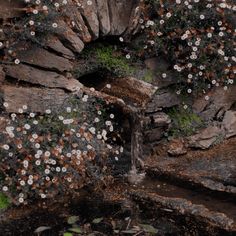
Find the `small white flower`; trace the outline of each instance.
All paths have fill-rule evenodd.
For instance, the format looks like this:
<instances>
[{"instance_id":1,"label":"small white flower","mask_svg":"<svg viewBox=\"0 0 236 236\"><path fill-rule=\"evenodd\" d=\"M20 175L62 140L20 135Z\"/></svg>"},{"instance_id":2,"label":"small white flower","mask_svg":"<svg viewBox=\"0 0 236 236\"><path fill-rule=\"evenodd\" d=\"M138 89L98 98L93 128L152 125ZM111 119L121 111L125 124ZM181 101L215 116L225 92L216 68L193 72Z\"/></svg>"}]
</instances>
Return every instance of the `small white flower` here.
<instances>
[{"instance_id":1,"label":"small white flower","mask_svg":"<svg viewBox=\"0 0 236 236\"><path fill-rule=\"evenodd\" d=\"M9 145L5 144L4 146L3 144L3 149L8 150L9 150L10 146L9 148Z\"/></svg>"},{"instance_id":2,"label":"small white flower","mask_svg":"<svg viewBox=\"0 0 236 236\"><path fill-rule=\"evenodd\" d=\"M58 26L58 24L57 23L53 23L52 26L53 28L57 28Z\"/></svg>"},{"instance_id":3,"label":"small white flower","mask_svg":"<svg viewBox=\"0 0 236 236\"><path fill-rule=\"evenodd\" d=\"M3 105L6 109L9 105L7 102L4 102Z\"/></svg>"},{"instance_id":4,"label":"small white flower","mask_svg":"<svg viewBox=\"0 0 236 236\"><path fill-rule=\"evenodd\" d=\"M24 199L23 198L19 198L18 202L19 201L21 203L25 202L24 201Z\"/></svg>"},{"instance_id":5,"label":"small white flower","mask_svg":"<svg viewBox=\"0 0 236 236\"><path fill-rule=\"evenodd\" d=\"M41 161L40 160L36 160L35 163L38 167L41 163Z\"/></svg>"},{"instance_id":6,"label":"small white flower","mask_svg":"<svg viewBox=\"0 0 236 236\"><path fill-rule=\"evenodd\" d=\"M48 110L45 110L46 115L47 114L51 114L51 110L50 109L46 109Z\"/></svg>"},{"instance_id":7,"label":"small white flower","mask_svg":"<svg viewBox=\"0 0 236 236\"><path fill-rule=\"evenodd\" d=\"M20 64L20 60L19 59L15 59L14 63L15 61L15 64Z\"/></svg>"},{"instance_id":8,"label":"small white flower","mask_svg":"<svg viewBox=\"0 0 236 236\"><path fill-rule=\"evenodd\" d=\"M107 83L106 88L111 89L111 85L109 83L108 85Z\"/></svg>"},{"instance_id":9,"label":"small white flower","mask_svg":"<svg viewBox=\"0 0 236 236\"><path fill-rule=\"evenodd\" d=\"M27 131L28 130L32 127L28 124L25 124L24 127Z\"/></svg>"},{"instance_id":10,"label":"small white flower","mask_svg":"<svg viewBox=\"0 0 236 236\"><path fill-rule=\"evenodd\" d=\"M131 58L130 54L127 54L126 57L126 59L130 59Z\"/></svg>"},{"instance_id":11,"label":"small white flower","mask_svg":"<svg viewBox=\"0 0 236 236\"><path fill-rule=\"evenodd\" d=\"M7 186L3 186L2 190L5 192L9 191L8 190L8 187Z\"/></svg>"},{"instance_id":12,"label":"small white flower","mask_svg":"<svg viewBox=\"0 0 236 236\"><path fill-rule=\"evenodd\" d=\"M92 5L92 1L90 0L88 0L87 3L87 5L90 5L88 6Z\"/></svg>"}]
</instances>

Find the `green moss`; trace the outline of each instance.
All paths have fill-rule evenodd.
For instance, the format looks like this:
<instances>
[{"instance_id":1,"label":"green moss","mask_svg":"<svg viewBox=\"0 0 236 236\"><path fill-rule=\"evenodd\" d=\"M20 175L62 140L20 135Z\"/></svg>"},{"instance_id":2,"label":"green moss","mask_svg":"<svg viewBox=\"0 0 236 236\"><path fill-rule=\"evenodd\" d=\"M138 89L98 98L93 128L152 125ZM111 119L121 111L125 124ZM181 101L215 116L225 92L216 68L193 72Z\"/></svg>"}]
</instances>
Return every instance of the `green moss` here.
<instances>
[{"instance_id":1,"label":"green moss","mask_svg":"<svg viewBox=\"0 0 236 236\"><path fill-rule=\"evenodd\" d=\"M142 80L146 82L151 83L153 79L153 72L151 70L147 70L142 78Z\"/></svg>"},{"instance_id":2,"label":"green moss","mask_svg":"<svg viewBox=\"0 0 236 236\"><path fill-rule=\"evenodd\" d=\"M0 210L5 209L10 205L9 199L6 197L8 196L6 196L2 193L0 193Z\"/></svg>"},{"instance_id":3,"label":"green moss","mask_svg":"<svg viewBox=\"0 0 236 236\"><path fill-rule=\"evenodd\" d=\"M99 64L103 67L112 72L113 71L118 75L124 75L131 74L133 71L126 59L121 55L116 54L116 53L111 46L109 47L105 47L97 48L95 51L95 55Z\"/></svg>"},{"instance_id":4,"label":"green moss","mask_svg":"<svg viewBox=\"0 0 236 236\"><path fill-rule=\"evenodd\" d=\"M167 112L168 114L172 120L172 125L169 131L169 136L175 136L173 137L180 136L187 136L191 135L196 132L197 129L203 126L203 122L201 118L190 110L186 110L178 108L172 108Z\"/></svg>"},{"instance_id":5,"label":"green moss","mask_svg":"<svg viewBox=\"0 0 236 236\"><path fill-rule=\"evenodd\" d=\"M79 64L76 69L74 74L78 77L88 74L93 73L97 71L101 71L113 74L114 75L119 77L122 76L132 75L134 73L134 69L131 65L130 61L127 60L123 54L122 51L110 45L105 45L98 44L91 46L83 51L81 58L83 61L83 63Z\"/></svg>"}]
</instances>

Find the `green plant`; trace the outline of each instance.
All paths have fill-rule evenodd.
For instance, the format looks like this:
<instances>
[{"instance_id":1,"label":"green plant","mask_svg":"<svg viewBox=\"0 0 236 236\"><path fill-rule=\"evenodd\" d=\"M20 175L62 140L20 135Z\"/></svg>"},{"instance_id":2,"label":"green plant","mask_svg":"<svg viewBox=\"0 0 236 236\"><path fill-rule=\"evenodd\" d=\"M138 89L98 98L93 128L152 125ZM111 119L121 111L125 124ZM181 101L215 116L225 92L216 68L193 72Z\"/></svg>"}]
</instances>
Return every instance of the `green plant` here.
<instances>
[{"instance_id":1,"label":"green plant","mask_svg":"<svg viewBox=\"0 0 236 236\"><path fill-rule=\"evenodd\" d=\"M75 75L78 77L100 71L111 74L114 76L118 76L119 77L124 76L131 75L134 73L134 69L128 59L126 59L121 50L116 49L112 46L111 45L107 45L95 44L95 45L88 47L90 48L85 49L81 56L83 63L79 64L75 71Z\"/></svg>"},{"instance_id":2,"label":"green plant","mask_svg":"<svg viewBox=\"0 0 236 236\"><path fill-rule=\"evenodd\" d=\"M7 208L10 204L9 200L6 195L5 195L2 193L0 193L0 210Z\"/></svg>"},{"instance_id":3,"label":"green plant","mask_svg":"<svg viewBox=\"0 0 236 236\"><path fill-rule=\"evenodd\" d=\"M143 81L150 83L153 81L153 72L151 70L147 70L142 78Z\"/></svg>"},{"instance_id":4,"label":"green plant","mask_svg":"<svg viewBox=\"0 0 236 236\"><path fill-rule=\"evenodd\" d=\"M134 71L133 70L130 66L126 59L121 55L117 54L111 46L107 47L101 47L96 49L95 51L95 55L97 59L99 64L106 69L111 72L114 71L114 73L121 76L125 75L130 74Z\"/></svg>"},{"instance_id":5,"label":"green plant","mask_svg":"<svg viewBox=\"0 0 236 236\"><path fill-rule=\"evenodd\" d=\"M176 108L171 108L167 113L170 117L172 121L171 127L170 128L168 132L169 134L169 136L175 136L173 137L180 136L187 136L191 135L196 132L197 129L203 126L203 122L201 118L190 110L181 108L178 108L174 107Z\"/></svg>"}]
</instances>

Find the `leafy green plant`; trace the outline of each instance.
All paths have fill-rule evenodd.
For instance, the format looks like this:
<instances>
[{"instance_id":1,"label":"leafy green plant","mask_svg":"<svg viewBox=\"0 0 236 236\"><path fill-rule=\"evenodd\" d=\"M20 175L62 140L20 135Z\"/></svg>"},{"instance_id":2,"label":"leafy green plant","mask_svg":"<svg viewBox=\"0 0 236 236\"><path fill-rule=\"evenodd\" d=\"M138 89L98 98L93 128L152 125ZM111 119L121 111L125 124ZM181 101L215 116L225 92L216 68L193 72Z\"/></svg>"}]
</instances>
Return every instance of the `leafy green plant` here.
<instances>
[{"instance_id":1,"label":"leafy green plant","mask_svg":"<svg viewBox=\"0 0 236 236\"><path fill-rule=\"evenodd\" d=\"M168 133L169 133L169 136L188 136L193 134L199 128L203 126L203 122L199 116L191 111L186 109L178 108L174 107L176 108L172 108L167 112L170 117L172 121L171 127Z\"/></svg>"}]
</instances>

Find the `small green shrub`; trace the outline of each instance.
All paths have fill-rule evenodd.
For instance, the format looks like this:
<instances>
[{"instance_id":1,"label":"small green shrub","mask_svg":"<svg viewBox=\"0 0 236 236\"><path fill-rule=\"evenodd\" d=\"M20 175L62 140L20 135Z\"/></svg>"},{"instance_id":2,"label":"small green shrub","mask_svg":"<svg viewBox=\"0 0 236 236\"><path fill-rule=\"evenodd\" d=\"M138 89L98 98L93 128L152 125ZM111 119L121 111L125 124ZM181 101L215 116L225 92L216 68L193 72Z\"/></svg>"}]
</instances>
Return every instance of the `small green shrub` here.
<instances>
[{"instance_id":1,"label":"small green shrub","mask_svg":"<svg viewBox=\"0 0 236 236\"><path fill-rule=\"evenodd\" d=\"M175 136L173 137L183 136L187 136L191 135L196 132L197 129L203 126L203 122L201 118L190 110L185 109L181 108L175 108L177 107L173 108L172 108L167 112L170 117L172 121L172 123L171 127L169 131L169 136Z\"/></svg>"}]
</instances>

